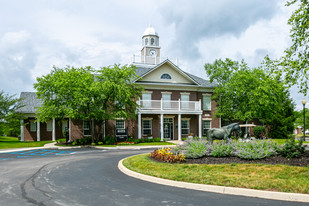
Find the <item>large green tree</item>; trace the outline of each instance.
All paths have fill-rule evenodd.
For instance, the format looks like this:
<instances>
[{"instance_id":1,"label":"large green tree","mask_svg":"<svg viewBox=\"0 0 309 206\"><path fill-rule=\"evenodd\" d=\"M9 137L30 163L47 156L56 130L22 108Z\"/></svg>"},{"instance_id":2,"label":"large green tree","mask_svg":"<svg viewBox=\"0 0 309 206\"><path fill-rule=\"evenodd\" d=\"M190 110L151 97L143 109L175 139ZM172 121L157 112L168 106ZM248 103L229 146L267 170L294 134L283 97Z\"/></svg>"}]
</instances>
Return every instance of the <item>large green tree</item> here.
<instances>
[{"instance_id":1,"label":"large green tree","mask_svg":"<svg viewBox=\"0 0 309 206\"><path fill-rule=\"evenodd\" d=\"M286 6L297 6L297 9L293 13L289 19L288 23L291 27L290 31L290 35L292 42L291 46L285 50L285 54L281 58L277 60L273 60L268 57L265 58L268 69L277 74L278 76L283 78L286 84L290 86L297 85L301 94L308 95L309 65L309 0L291 0L286 2Z\"/></svg>"},{"instance_id":2,"label":"large green tree","mask_svg":"<svg viewBox=\"0 0 309 206\"><path fill-rule=\"evenodd\" d=\"M216 115L229 120L234 120L247 121L257 117L271 128L269 135L273 136L272 134L277 133L276 136L285 137L287 133L292 132L293 128L293 114L294 104L289 96L289 92L282 82L270 75L260 68L249 68L245 62L239 62L228 59L223 60L219 59L212 64L209 63L205 64L205 69L207 74L210 78L211 82L216 81L218 85L215 89L213 98L219 101L219 106ZM277 131L282 130L281 133ZM278 123L277 120L281 120Z\"/></svg>"},{"instance_id":3,"label":"large green tree","mask_svg":"<svg viewBox=\"0 0 309 206\"><path fill-rule=\"evenodd\" d=\"M37 95L42 101L42 106L37 111L37 116L42 122L52 118L58 118L62 119L66 117L77 119L101 121L118 118L130 118L135 117L135 113L137 105L136 100L140 94L141 88L133 82L137 77L135 73L135 66L126 66L113 65L115 66L103 67L98 70L88 67L77 68L68 66L64 68L58 68L54 67L51 73L42 77L38 78L34 86L37 91ZM93 131L90 127L92 137L94 137Z\"/></svg>"},{"instance_id":4,"label":"large green tree","mask_svg":"<svg viewBox=\"0 0 309 206\"><path fill-rule=\"evenodd\" d=\"M5 94L4 91L0 91L0 135L5 134L5 135L16 136L19 134L20 130L20 125L19 121L20 115L15 112L21 105L19 104L20 100L13 95L11 95Z\"/></svg>"}]
</instances>

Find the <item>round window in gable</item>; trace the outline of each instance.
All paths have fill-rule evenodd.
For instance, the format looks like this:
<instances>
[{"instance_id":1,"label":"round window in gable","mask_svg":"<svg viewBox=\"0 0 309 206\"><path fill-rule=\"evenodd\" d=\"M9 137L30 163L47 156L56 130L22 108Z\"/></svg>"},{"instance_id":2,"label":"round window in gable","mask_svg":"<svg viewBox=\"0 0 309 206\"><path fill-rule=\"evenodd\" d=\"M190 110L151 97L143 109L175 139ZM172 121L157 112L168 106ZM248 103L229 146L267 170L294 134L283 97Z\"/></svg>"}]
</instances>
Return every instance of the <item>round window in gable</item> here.
<instances>
[{"instance_id":1,"label":"round window in gable","mask_svg":"<svg viewBox=\"0 0 309 206\"><path fill-rule=\"evenodd\" d=\"M166 73L165 73L161 75L161 79L172 79L170 75Z\"/></svg>"}]
</instances>

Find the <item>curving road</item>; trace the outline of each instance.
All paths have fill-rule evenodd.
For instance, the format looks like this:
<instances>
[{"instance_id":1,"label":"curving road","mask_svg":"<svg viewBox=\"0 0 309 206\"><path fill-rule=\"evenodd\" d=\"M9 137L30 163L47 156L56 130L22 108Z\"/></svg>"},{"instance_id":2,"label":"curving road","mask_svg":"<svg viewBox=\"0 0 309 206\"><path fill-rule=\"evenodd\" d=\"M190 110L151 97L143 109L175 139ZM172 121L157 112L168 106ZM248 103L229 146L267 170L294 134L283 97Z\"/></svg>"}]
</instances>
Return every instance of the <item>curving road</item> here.
<instances>
[{"instance_id":1,"label":"curving road","mask_svg":"<svg viewBox=\"0 0 309 206\"><path fill-rule=\"evenodd\" d=\"M119 160L128 156L146 152L152 150L122 150L108 151L92 149L77 149L61 153L36 150L32 153L16 154L0 154L0 205L4 205L8 206L15 205L81 205L130 205L135 206L170 205L206 205L251 206L278 205L282 206L309 205L305 203L301 203L289 202L220 194L177 188L155 184L129 177L119 171L117 165Z\"/></svg>"}]
</instances>

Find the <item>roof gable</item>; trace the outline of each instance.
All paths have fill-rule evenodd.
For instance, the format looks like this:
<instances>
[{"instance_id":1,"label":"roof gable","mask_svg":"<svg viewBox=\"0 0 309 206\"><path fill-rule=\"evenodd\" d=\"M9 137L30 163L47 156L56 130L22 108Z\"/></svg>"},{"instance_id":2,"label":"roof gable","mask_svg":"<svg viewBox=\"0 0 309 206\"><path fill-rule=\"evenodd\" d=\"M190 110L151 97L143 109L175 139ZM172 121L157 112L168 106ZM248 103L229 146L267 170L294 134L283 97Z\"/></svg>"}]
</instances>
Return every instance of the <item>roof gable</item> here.
<instances>
[{"instance_id":1,"label":"roof gable","mask_svg":"<svg viewBox=\"0 0 309 206\"><path fill-rule=\"evenodd\" d=\"M161 83L178 84L182 84L195 85L200 86L199 82L197 81L185 72L183 71L169 60L167 59L160 64L152 68L148 68L144 73L139 76L142 78L137 79L136 82ZM168 78L162 78L162 75L166 77Z\"/></svg>"}]
</instances>

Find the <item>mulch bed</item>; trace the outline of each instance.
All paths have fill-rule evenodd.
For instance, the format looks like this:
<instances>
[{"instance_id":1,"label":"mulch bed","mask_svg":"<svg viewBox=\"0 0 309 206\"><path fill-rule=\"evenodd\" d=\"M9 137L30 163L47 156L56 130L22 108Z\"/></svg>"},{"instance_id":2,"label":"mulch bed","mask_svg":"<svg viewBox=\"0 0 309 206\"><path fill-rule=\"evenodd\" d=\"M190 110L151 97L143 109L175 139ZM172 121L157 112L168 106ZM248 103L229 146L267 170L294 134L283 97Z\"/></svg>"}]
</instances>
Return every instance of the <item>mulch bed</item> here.
<instances>
[{"instance_id":1,"label":"mulch bed","mask_svg":"<svg viewBox=\"0 0 309 206\"><path fill-rule=\"evenodd\" d=\"M299 166L304 167L309 166L309 152L307 149L304 154L301 157L297 158L287 158L280 156L273 156L266 158L258 160L247 160L241 159L237 157L222 157L218 158L214 157L204 157L196 159L186 159L186 162L182 163L183 164L228 164L235 163L248 164L252 163L257 164L273 164L271 165L281 164L295 166ZM154 160L153 158L150 159Z\"/></svg>"}]
</instances>

